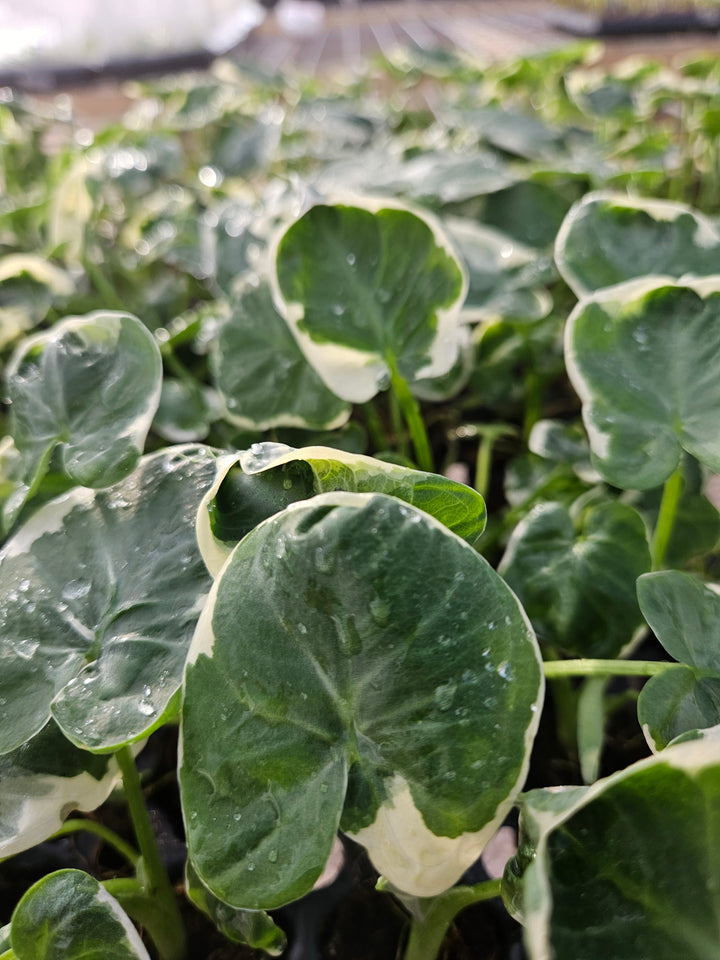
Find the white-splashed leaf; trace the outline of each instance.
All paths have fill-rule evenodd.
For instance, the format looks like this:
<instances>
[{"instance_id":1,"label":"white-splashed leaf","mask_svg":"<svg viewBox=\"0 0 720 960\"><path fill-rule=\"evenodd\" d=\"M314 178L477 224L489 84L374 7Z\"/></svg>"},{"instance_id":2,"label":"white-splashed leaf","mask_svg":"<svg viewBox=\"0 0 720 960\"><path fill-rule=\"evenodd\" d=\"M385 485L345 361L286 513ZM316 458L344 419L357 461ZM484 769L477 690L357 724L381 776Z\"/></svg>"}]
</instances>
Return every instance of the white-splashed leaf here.
<instances>
[{"instance_id":1,"label":"white-splashed leaf","mask_svg":"<svg viewBox=\"0 0 720 960\"><path fill-rule=\"evenodd\" d=\"M202 600L210 586L194 536L194 520L199 502L214 477L215 457L206 447L175 447L143 458L133 474L104 492L78 488L41 507L7 542L0 553L0 627L4 641L0 650L0 754L14 751L44 727L52 713L67 737L79 746L103 752L142 738L175 711L183 664Z\"/></svg>"},{"instance_id":2,"label":"white-splashed leaf","mask_svg":"<svg viewBox=\"0 0 720 960\"><path fill-rule=\"evenodd\" d=\"M203 882L222 900L242 908L269 909L307 893L324 868L337 828L364 840L394 886L421 897L443 891L460 877L505 815L525 777L543 695L543 678L534 634L516 598L481 556L437 520L391 496L342 492L324 494L292 505L255 528L238 544L215 581L188 656L184 692L180 781L190 857ZM385 828L395 809L408 826L403 835Z\"/></svg>"},{"instance_id":3,"label":"white-splashed leaf","mask_svg":"<svg viewBox=\"0 0 720 960\"><path fill-rule=\"evenodd\" d=\"M480 494L470 487L442 476L384 462L371 457L322 446L305 447L297 450L282 444L263 442L219 462L216 481L203 499L198 514L197 533L201 552L210 572L216 575L237 542L259 523L290 504L317 494L340 490L365 493L382 493L396 497L430 514L471 544L475 543L484 530L486 519L485 503Z\"/></svg>"},{"instance_id":4,"label":"white-splashed leaf","mask_svg":"<svg viewBox=\"0 0 720 960\"><path fill-rule=\"evenodd\" d=\"M636 960L639 956L661 960L714 960L720 941L720 852L717 845L720 834L720 729L714 728L695 740L673 746L588 787L533 790L521 801L521 841L518 854L506 867L503 895L510 911L523 919L525 944L530 960L575 960L579 957Z\"/></svg>"},{"instance_id":5,"label":"white-splashed leaf","mask_svg":"<svg viewBox=\"0 0 720 960\"><path fill-rule=\"evenodd\" d=\"M152 335L137 318L123 313L100 312L65 319L47 331L22 341L12 359L7 370L7 395L11 403L10 432L24 460L26 495L30 496L44 475L53 452L61 469L75 483L92 487L105 487L127 475L137 463L159 401L162 375L161 357Z\"/></svg>"},{"instance_id":6,"label":"white-splashed leaf","mask_svg":"<svg viewBox=\"0 0 720 960\"><path fill-rule=\"evenodd\" d=\"M646 489L663 484L679 465L683 449L708 467L720 472L720 435L717 427L720 416L720 378L717 374L717 359L720 354L720 275L677 284L667 277L649 277L604 289L579 302L570 316L566 330L565 351L568 375L583 404L583 417L590 442L594 466L607 482L624 489Z\"/></svg>"},{"instance_id":7,"label":"white-splashed leaf","mask_svg":"<svg viewBox=\"0 0 720 960\"><path fill-rule=\"evenodd\" d=\"M292 329L304 354L333 393L350 402L367 402L386 384L395 370L409 383L417 379L441 376L451 370L463 341L459 318L468 285L464 270L444 232L434 218L389 200L373 202L367 199L362 206L316 205L286 230L275 246L273 260L275 268L274 296L279 309Z\"/></svg>"},{"instance_id":8,"label":"white-splashed leaf","mask_svg":"<svg viewBox=\"0 0 720 960\"><path fill-rule=\"evenodd\" d=\"M12 950L17 960L124 960L151 960L136 929L118 903L97 880L80 870L66 869L49 874L33 885L19 902L12 916L11 927Z\"/></svg>"},{"instance_id":9,"label":"white-splashed leaf","mask_svg":"<svg viewBox=\"0 0 720 960\"><path fill-rule=\"evenodd\" d=\"M15 751L0 757L0 858L10 857L43 841L53 834L72 810L92 811L107 799L120 776L117 765L111 757L95 755L77 748L66 739L52 719L37 735Z\"/></svg>"}]
</instances>

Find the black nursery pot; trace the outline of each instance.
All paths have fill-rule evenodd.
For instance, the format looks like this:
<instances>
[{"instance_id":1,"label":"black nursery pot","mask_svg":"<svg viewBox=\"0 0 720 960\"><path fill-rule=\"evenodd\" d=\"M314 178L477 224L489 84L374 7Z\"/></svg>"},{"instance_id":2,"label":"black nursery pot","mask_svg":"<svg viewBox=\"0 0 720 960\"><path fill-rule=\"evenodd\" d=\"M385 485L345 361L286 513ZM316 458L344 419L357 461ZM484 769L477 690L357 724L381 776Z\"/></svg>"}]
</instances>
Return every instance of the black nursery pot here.
<instances>
[{"instance_id":1,"label":"black nursery pot","mask_svg":"<svg viewBox=\"0 0 720 960\"><path fill-rule=\"evenodd\" d=\"M637 13L623 12L622 9L596 13L555 6L548 11L547 17L552 26L576 36L589 37L625 36L649 34L662 34L686 32L712 32L720 30L720 11L702 10L667 10L654 13Z\"/></svg>"}]
</instances>

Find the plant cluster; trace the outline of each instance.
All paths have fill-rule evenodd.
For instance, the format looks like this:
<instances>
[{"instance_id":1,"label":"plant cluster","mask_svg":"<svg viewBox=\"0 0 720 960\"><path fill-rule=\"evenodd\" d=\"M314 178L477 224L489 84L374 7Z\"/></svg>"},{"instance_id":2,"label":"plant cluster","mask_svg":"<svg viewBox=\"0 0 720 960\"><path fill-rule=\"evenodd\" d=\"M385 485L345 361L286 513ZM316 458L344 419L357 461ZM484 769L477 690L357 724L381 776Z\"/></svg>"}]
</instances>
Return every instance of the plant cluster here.
<instances>
[{"instance_id":1,"label":"plant cluster","mask_svg":"<svg viewBox=\"0 0 720 960\"><path fill-rule=\"evenodd\" d=\"M497 896L521 923L530 960L640 957L714 960L720 948L720 592L716 586L720 514L707 495L720 468L720 247L717 136L720 78L716 61L698 59L673 72L647 62L607 74L592 65L593 47L579 47L482 71L446 56L385 63L349 93L242 75L233 67L141 87L125 123L94 133L76 126L63 101L47 112L8 93L0 107L3 187L0 227L0 345L5 363L0 493L0 858L10 859L51 838L88 830L116 852L125 865L104 879L73 868L52 872L27 890L0 931L0 960L183 958L187 950L178 901L155 840L135 757L159 728L179 724L178 786L187 846L184 892L230 940L279 956L286 942L271 912L312 892L340 832L360 845L408 915L405 960L438 957L459 909ZM520 810L520 843L502 878L473 882L468 874L497 830ZM102 807L120 782L136 835L131 843L102 819ZM608 732L621 721L635 732L624 755Z\"/></svg>"}]
</instances>

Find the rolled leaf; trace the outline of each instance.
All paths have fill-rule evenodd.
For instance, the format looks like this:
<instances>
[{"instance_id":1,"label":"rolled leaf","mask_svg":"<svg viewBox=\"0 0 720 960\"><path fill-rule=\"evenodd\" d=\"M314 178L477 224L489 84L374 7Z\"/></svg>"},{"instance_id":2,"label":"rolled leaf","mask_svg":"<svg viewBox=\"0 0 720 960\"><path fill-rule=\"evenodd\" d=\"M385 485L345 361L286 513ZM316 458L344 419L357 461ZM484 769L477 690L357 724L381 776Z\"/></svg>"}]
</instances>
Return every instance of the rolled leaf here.
<instances>
[{"instance_id":1,"label":"rolled leaf","mask_svg":"<svg viewBox=\"0 0 720 960\"><path fill-rule=\"evenodd\" d=\"M307 447L295 450L283 444L266 442L257 444L236 456L230 455L219 463L216 481L204 497L198 512L198 542L207 566L213 576L217 574L237 542L259 523L292 503L319 494L338 490L391 495L424 510L470 543L475 543L485 528L486 510L483 498L472 488L444 477L384 462L370 457L321 446Z\"/></svg>"},{"instance_id":2,"label":"rolled leaf","mask_svg":"<svg viewBox=\"0 0 720 960\"><path fill-rule=\"evenodd\" d=\"M384 495L333 493L297 503L258 526L239 543L216 580L188 655L184 691L180 782L190 857L201 879L218 898L237 907L267 910L308 893L325 866L338 827L366 846L375 865L400 890L426 897L450 887L476 858L505 815L524 780L543 695L543 679L534 634L514 595L486 562L469 545L421 510Z\"/></svg>"}]
</instances>

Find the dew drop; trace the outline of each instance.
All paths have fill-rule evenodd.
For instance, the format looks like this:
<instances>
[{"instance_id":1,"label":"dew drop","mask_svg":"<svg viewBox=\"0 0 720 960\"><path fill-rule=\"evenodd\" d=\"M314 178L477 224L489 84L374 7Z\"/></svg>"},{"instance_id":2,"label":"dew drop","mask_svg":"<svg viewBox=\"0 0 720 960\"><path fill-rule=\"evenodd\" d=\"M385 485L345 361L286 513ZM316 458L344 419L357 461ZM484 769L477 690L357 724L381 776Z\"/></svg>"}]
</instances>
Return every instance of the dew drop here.
<instances>
[{"instance_id":1,"label":"dew drop","mask_svg":"<svg viewBox=\"0 0 720 960\"><path fill-rule=\"evenodd\" d=\"M233 814L233 819L235 822L239 822L242 818L242 813L238 812L237 812Z\"/></svg>"},{"instance_id":2,"label":"dew drop","mask_svg":"<svg viewBox=\"0 0 720 960\"><path fill-rule=\"evenodd\" d=\"M353 266L356 264L356 258L355 254L351 253L349 253L346 258L348 265Z\"/></svg>"},{"instance_id":3,"label":"dew drop","mask_svg":"<svg viewBox=\"0 0 720 960\"><path fill-rule=\"evenodd\" d=\"M333 314L338 317L342 317L345 312L345 307L339 303L333 304L331 309Z\"/></svg>"},{"instance_id":4,"label":"dew drop","mask_svg":"<svg viewBox=\"0 0 720 960\"><path fill-rule=\"evenodd\" d=\"M386 626L390 618L390 609L388 604L381 598L377 596L369 603L369 609L372 617L378 626Z\"/></svg>"},{"instance_id":5,"label":"dew drop","mask_svg":"<svg viewBox=\"0 0 720 960\"><path fill-rule=\"evenodd\" d=\"M145 716L152 716L156 711L154 705L150 702L146 700L141 700L138 706L139 712Z\"/></svg>"},{"instance_id":6,"label":"dew drop","mask_svg":"<svg viewBox=\"0 0 720 960\"><path fill-rule=\"evenodd\" d=\"M307 635L307 629L306 625L300 622L297 626L298 632L303 635Z\"/></svg>"},{"instance_id":7,"label":"dew drop","mask_svg":"<svg viewBox=\"0 0 720 960\"><path fill-rule=\"evenodd\" d=\"M255 863L251 861L251 862L248 863L247 868L248 871L251 872L255 870Z\"/></svg>"},{"instance_id":8,"label":"dew drop","mask_svg":"<svg viewBox=\"0 0 720 960\"><path fill-rule=\"evenodd\" d=\"M277 862L278 854L277 850L273 849L268 852L268 858L269 862L273 863Z\"/></svg>"}]
</instances>

